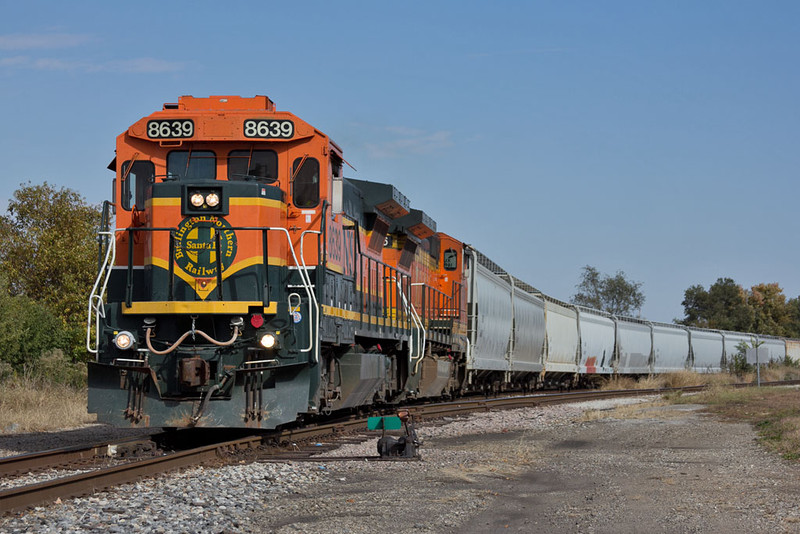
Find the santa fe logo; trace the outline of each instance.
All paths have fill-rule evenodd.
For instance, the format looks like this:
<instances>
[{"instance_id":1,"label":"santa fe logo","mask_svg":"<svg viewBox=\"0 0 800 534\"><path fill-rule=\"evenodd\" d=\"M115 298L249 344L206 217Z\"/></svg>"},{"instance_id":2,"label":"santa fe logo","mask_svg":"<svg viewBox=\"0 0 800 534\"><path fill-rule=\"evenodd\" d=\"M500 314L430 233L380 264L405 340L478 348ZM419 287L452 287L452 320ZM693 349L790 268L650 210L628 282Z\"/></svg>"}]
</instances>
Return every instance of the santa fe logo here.
<instances>
[{"instance_id":1,"label":"santa fe logo","mask_svg":"<svg viewBox=\"0 0 800 534\"><path fill-rule=\"evenodd\" d=\"M215 216L193 216L183 220L178 227L175 236L175 259L177 266L187 273L195 277L213 277L217 275L217 265L221 265L223 272L231 265L235 257L237 249L236 235L227 221ZM219 247L217 247L217 240L219 236Z\"/></svg>"}]
</instances>

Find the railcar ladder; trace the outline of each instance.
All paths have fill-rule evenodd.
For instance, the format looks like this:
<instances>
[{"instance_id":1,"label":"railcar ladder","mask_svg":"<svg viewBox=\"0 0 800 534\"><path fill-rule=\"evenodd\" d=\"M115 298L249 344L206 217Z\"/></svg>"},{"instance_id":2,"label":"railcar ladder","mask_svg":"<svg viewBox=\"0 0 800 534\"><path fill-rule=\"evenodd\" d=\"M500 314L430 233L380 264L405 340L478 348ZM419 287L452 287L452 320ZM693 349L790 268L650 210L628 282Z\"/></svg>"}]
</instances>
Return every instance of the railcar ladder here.
<instances>
[{"instance_id":1,"label":"railcar ladder","mask_svg":"<svg viewBox=\"0 0 800 534\"><path fill-rule=\"evenodd\" d=\"M101 267L89 298L87 325L87 331L86 346L88 351L93 354L97 354L98 350L101 331L101 321L105 316L105 311L103 301L111 273L111 267L115 263L116 249L116 241L114 236L114 232L109 231L107 232L98 232L98 235L109 242ZM95 327L95 335L94 344L92 344L92 327L93 323Z\"/></svg>"},{"instance_id":2,"label":"railcar ladder","mask_svg":"<svg viewBox=\"0 0 800 534\"><path fill-rule=\"evenodd\" d=\"M310 341L310 346L305 349L301 349L301 352L312 352L312 357L315 364L319 361L319 335L320 317L319 304L315 292L315 287L311 282L304 256L303 246L305 234L315 234L320 236L323 232L315 230L307 230L301 233L300 240L300 263L298 264L296 255L287 231L288 244L294 258L296 265L301 266L299 272L309 300L309 307L313 316L309 318Z\"/></svg>"},{"instance_id":3,"label":"railcar ladder","mask_svg":"<svg viewBox=\"0 0 800 534\"><path fill-rule=\"evenodd\" d=\"M409 368L414 375L418 370L419 364L423 358L426 340L426 332L422 321L417 313L415 308L403 291L399 278L394 278L405 309L406 313L411 316L414 325L413 329L416 333L416 338L413 333L410 337L409 344ZM415 352L418 354L415 358ZM414 342L415 338L417 343Z\"/></svg>"},{"instance_id":4,"label":"railcar ladder","mask_svg":"<svg viewBox=\"0 0 800 534\"><path fill-rule=\"evenodd\" d=\"M116 245L115 232L109 228L109 214L111 205L107 200L103 205L100 229L98 233L98 275L91 292L88 304L86 345L88 352L97 355L101 332L101 320L106 316L103 302L116 256ZM95 327L95 335L94 344L92 344L92 327L93 323ZM105 246L105 254L102 253Z\"/></svg>"}]
</instances>

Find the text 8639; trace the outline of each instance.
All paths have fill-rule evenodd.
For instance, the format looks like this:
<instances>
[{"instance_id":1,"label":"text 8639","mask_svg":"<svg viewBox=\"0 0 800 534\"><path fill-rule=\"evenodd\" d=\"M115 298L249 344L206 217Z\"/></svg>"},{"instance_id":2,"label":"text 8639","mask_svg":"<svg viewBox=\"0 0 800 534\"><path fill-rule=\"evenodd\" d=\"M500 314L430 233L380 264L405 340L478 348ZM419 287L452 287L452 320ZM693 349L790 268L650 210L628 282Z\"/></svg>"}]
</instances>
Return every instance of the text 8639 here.
<instances>
[{"instance_id":1,"label":"text 8639","mask_svg":"<svg viewBox=\"0 0 800 534\"><path fill-rule=\"evenodd\" d=\"M289 139L293 137L294 133L294 125L292 121L286 120L252 119L244 120L243 128L244 136L250 138L276 138Z\"/></svg>"},{"instance_id":2,"label":"text 8639","mask_svg":"<svg viewBox=\"0 0 800 534\"><path fill-rule=\"evenodd\" d=\"M188 138L193 136L194 132L194 124L192 120L152 120L147 122L147 137L153 139L176 138Z\"/></svg>"}]
</instances>

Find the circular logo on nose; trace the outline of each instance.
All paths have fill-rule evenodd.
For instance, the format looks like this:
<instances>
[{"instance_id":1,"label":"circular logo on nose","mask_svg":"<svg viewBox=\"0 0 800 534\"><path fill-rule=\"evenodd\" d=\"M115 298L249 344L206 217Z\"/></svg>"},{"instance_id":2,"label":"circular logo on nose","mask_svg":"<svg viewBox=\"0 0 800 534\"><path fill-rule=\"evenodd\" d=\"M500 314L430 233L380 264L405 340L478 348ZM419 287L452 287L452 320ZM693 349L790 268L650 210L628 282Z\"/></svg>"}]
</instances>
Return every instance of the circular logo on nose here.
<instances>
[{"instance_id":1,"label":"circular logo on nose","mask_svg":"<svg viewBox=\"0 0 800 534\"><path fill-rule=\"evenodd\" d=\"M218 260L223 271L231 265L235 257L237 248L236 236L229 223L224 219L214 216L195 216L184 219L178 226L175 236L175 262L179 268L195 277L212 277L217 275Z\"/></svg>"}]
</instances>

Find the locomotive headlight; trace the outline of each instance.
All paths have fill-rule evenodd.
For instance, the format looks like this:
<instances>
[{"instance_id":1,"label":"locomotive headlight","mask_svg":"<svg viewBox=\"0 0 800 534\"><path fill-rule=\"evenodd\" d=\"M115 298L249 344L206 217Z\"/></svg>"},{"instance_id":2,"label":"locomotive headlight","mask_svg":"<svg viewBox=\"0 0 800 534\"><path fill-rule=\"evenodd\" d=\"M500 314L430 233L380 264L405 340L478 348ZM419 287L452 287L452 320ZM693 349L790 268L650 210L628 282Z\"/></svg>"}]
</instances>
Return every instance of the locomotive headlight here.
<instances>
[{"instance_id":1,"label":"locomotive headlight","mask_svg":"<svg viewBox=\"0 0 800 534\"><path fill-rule=\"evenodd\" d=\"M217 215L227 215L228 209L228 201L224 194L224 186L215 186L211 185L205 186L198 185L184 188L181 202L183 215L204 215L210 213Z\"/></svg>"},{"instance_id":2,"label":"locomotive headlight","mask_svg":"<svg viewBox=\"0 0 800 534\"><path fill-rule=\"evenodd\" d=\"M117 348L121 350L125 350L129 349L133 346L134 340L133 334L127 331L123 331L116 334L113 341Z\"/></svg>"},{"instance_id":3,"label":"locomotive headlight","mask_svg":"<svg viewBox=\"0 0 800 534\"><path fill-rule=\"evenodd\" d=\"M273 348L276 343L276 338L272 333L267 333L262 336L260 340L260 344L265 348Z\"/></svg>"}]
</instances>

